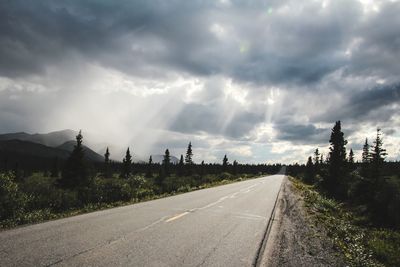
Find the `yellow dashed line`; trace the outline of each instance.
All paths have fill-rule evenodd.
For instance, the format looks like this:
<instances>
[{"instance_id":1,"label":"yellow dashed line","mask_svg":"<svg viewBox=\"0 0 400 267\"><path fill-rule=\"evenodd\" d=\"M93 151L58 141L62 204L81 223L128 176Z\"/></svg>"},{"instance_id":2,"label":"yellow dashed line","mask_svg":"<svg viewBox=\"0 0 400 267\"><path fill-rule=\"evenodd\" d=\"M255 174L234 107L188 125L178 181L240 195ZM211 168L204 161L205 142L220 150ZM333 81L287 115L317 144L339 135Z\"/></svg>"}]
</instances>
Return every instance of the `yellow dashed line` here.
<instances>
[{"instance_id":1,"label":"yellow dashed line","mask_svg":"<svg viewBox=\"0 0 400 267\"><path fill-rule=\"evenodd\" d=\"M189 214L189 212L186 212L179 214L165 221L166 222L170 222L174 220L178 219L188 214Z\"/></svg>"}]
</instances>

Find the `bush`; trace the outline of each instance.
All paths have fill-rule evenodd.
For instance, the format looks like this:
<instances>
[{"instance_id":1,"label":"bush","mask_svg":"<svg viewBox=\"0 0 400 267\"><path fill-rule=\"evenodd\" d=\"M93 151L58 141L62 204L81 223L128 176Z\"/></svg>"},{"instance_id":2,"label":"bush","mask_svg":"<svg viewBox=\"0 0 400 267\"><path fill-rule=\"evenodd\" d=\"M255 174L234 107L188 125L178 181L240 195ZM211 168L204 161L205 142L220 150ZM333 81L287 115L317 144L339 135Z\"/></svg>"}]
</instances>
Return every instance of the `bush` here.
<instances>
[{"instance_id":1,"label":"bush","mask_svg":"<svg viewBox=\"0 0 400 267\"><path fill-rule=\"evenodd\" d=\"M54 208L58 206L59 200L60 195L58 189L54 185L54 178L45 176L41 173L34 173L34 174L26 178L21 187L22 191L29 196L29 201L27 204L27 210L35 210L49 208Z\"/></svg>"},{"instance_id":2,"label":"bush","mask_svg":"<svg viewBox=\"0 0 400 267\"><path fill-rule=\"evenodd\" d=\"M228 180L232 179L233 175L227 172L222 172L224 173L221 173L220 177L219 175L220 180Z\"/></svg>"},{"instance_id":3,"label":"bush","mask_svg":"<svg viewBox=\"0 0 400 267\"><path fill-rule=\"evenodd\" d=\"M93 182L91 194L91 198L92 202L99 202L110 203L120 201L127 201L131 200L132 196L132 191L131 187L128 182L128 180L117 177L109 178L105 179L105 178L96 177Z\"/></svg>"},{"instance_id":4,"label":"bush","mask_svg":"<svg viewBox=\"0 0 400 267\"><path fill-rule=\"evenodd\" d=\"M379 206L379 210L377 213L382 216L379 216L382 221L389 226L397 228L400 228L400 180L395 177L391 177L385 180L381 189L376 195L375 199L377 208Z\"/></svg>"},{"instance_id":5,"label":"bush","mask_svg":"<svg viewBox=\"0 0 400 267\"><path fill-rule=\"evenodd\" d=\"M14 181L15 177L10 173L0 173L0 220L4 220L13 218L18 217L23 214L24 210L27 200L27 196L21 192L19 190L18 184Z\"/></svg>"}]
</instances>

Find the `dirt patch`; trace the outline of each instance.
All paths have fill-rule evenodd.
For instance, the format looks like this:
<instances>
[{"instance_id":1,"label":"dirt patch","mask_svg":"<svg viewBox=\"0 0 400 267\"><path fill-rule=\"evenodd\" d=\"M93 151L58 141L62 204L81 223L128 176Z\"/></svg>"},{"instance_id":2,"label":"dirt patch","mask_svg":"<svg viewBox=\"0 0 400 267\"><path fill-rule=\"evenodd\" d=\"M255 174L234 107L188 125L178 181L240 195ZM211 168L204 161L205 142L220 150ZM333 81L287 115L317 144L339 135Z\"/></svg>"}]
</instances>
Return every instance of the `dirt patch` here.
<instances>
[{"instance_id":1,"label":"dirt patch","mask_svg":"<svg viewBox=\"0 0 400 267\"><path fill-rule=\"evenodd\" d=\"M316 224L307 214L302 197L296 191L289 180L285 177L277 204L275 216L263 256L261 266L334 266L346 266L344 259L334 247L332 241L328 238L324 229Z\"/></svg>"}]
</instances>

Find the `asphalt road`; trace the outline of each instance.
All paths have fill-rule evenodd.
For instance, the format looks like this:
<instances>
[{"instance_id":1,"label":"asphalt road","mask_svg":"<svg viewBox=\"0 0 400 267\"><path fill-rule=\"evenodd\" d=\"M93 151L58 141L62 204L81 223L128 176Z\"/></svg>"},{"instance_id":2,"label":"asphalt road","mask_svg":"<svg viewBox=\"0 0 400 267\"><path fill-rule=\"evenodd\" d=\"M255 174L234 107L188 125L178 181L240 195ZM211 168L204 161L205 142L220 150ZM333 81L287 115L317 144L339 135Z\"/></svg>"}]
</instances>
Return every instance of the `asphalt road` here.
<instances>
[{"instance_id":1,"label":"asphalt road","mask_svg":"<svg viewBox=\"0 0 400 267\"><path fill-rule=\"evenodd\" d=\"M158 266L251 266L256 256L284 176L279 174L188 193L152 201L87 214L0 232L0 266Z\"/></svg>"}]
</instances>

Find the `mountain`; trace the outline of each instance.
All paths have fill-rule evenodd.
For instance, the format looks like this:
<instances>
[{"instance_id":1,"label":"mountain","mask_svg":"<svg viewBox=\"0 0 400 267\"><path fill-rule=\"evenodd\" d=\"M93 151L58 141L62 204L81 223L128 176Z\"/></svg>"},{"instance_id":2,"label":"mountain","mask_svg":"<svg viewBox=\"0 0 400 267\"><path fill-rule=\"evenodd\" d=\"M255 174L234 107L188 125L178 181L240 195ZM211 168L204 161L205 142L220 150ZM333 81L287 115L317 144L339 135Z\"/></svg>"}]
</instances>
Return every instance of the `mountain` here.
<instances>
[{"instance_id":1,"label":"mountain","mask_svg":"<svg viewBox=\"0 0 400 267\"><path fill-rule=\"evenodd\" d=\"M46 146L44 145L26 141L16 140L7 140L5 141L0 141L0 149L2 156L14 155L33 156L37 156L43 158L55 158L57 157L61 159L67 159L71 152L65 150Z\"/></svg>"},{"instance_id":2,"label":"mountain","mask_svg":"<svg viewBox=\"0 0 400 267\"><path fill-rule=\"evenodd\" d=\"M161 164L164 158L164 155L152 155L153 164L154 163L159 163ZM179 159L176 157L171 155L170 157L171 161L171 163L176 164L180 163L179 162Z\"/></svg>"},{"instance_id":3,"label":"mountain","mask_svg":"<svg viewBox=\"0 0 400 267\"><path fill-rule=\"evenodd\" d=\"M66 130L56 131L48 133L42 134L38 133L34 134L30 134L23 132L0 134L0 141L15 140L27 141L40 144L51 147L57 147L63 144L68 141L75 140L75 136L77 135L77 132L68 129Z\"/></svg>"},{"instance_id":4,"label":"mountain","mask_svg":"<svg viewBox=\"0 0 400 267\"><path fill-rule=\"evenodd\" d=\"M99 162L104 161L104 157L101 155L95 152L87 146L83 145L83 149L85 154L86 159L90 160L91 161ZM76 143L76 141L68 141L59 146L57 146L57 149L60 149L65 151L72 152Z\"/></svg>"}]
</instances>

